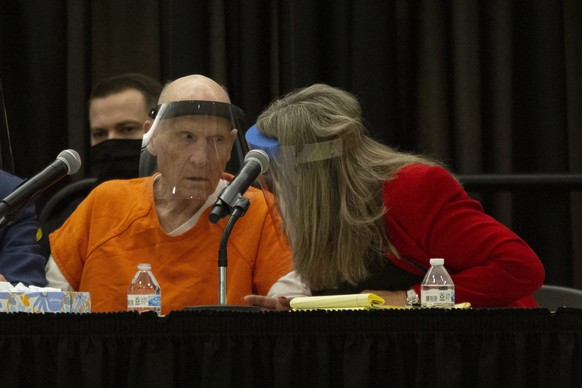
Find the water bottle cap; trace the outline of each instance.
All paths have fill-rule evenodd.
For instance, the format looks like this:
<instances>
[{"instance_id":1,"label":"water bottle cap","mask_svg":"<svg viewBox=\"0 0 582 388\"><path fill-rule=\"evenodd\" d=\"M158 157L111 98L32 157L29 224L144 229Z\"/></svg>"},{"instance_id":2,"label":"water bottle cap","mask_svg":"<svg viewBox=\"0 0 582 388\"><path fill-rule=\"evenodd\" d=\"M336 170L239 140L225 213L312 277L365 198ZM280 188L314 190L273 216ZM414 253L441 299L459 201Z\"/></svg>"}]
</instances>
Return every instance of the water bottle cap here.
<instances>
[{"instance_id":1,"label":"water bottle cap","mask_svg":"<svg viewBox=\"0 0 582 388\"><path fill-rule=\"evenodd\" d=\"M430 265L444 265L444 258L431 258L430 261Z\"/></svg>"},{"instance_id":2,"label":"water bottle cap","mask_svg":"<svg viewBox=\"0 0 582 388\"><path fill-rule=\"evenodd\" d=\"M143 271L147 271L151 270L151 265L148 263L142 263L138 264L138 270Z\"/></svg>"}]
</instances>

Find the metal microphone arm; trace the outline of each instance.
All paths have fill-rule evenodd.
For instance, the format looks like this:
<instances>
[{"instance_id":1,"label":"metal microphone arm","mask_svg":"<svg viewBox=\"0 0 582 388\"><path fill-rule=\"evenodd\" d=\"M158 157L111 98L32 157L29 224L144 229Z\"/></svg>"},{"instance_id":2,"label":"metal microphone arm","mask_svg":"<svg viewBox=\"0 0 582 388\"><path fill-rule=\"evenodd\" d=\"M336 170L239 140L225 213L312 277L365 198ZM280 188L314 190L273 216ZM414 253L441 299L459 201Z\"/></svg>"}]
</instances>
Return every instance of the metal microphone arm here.
<instances>
[{"instance_id":1,"label":"metal microphone arm","mask_svg":"<svg viewBox=\"0 0 582 388\"><path fill-rule=\"evenodd\" d=\"M227 254L227 246L229 238L235 223L239 218L245 214L250 203L249 199L239 195L233 207L233 210L226 225L221 237L219 248L218 266L219 272L219 278L218 297L220 305L226 305L226 275L228 263Z\"/></svg>"},{"instance_id":2,"label":"metal microphone arm","mask_svg":"<svg viewBox=\"0 0 582 388\"><path fill-rule=\"evenodd\" d=\"M185 307L184 310L204 310L227 311L260 311L260 308L256 306L232 305L228 305L226 299L226 271L228 263L227 256L227 243L235 223L238 219L245 214L250 204L250 200L239 195L229 219L221 236L221 239L219 245L219 257L218 261L219 271L219 277L218 294L219 304L217 305L195 306Z\"/></svg>"}]
</instances>

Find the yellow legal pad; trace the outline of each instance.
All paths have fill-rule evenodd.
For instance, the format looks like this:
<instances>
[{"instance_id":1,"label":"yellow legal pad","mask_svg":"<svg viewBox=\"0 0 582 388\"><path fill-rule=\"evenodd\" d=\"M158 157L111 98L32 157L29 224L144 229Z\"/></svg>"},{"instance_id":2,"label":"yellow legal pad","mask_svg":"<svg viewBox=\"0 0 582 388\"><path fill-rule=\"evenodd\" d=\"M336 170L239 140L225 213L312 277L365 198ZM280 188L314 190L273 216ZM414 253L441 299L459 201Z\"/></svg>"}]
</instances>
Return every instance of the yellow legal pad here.
<instances>
[{"instance_id":1,"label":"yellow legal pad","mask_svg":"<svg viewBox=\"0 0 582 388\"><path fill-rule=\"evenodd\" d=\"M296 297L291 300L290 305L294 310L325 309L333 310L346 309L354 310L371 309L407 309L415 307L403 306L390 306L384 304L384 299L373 293L365 293L363 294L350 294L342 295L320 296L316 296ZM471 303L456 304L454 308L469 308Z\"/></svg>"}]
</instances>

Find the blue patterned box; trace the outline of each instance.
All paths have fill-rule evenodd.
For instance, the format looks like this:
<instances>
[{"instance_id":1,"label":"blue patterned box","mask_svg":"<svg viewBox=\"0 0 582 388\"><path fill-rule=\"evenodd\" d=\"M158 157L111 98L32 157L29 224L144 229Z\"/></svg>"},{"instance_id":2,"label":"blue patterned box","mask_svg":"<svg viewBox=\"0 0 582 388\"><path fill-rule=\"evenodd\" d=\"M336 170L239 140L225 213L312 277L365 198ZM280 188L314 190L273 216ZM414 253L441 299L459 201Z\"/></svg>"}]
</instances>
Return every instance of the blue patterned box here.
<instances>
[{"instance_id":1,"label":"blue patterned box","mask_svg":"<svg viewBox=\"0 0 582 388\"><path fill-rule=\"evenodd\" d=\"M45 291L0 291L0 312L17 312L40 313L90 313L91 309L91 304L90 293L84 292L67 292Z\"/></svg>"}]
</instances>

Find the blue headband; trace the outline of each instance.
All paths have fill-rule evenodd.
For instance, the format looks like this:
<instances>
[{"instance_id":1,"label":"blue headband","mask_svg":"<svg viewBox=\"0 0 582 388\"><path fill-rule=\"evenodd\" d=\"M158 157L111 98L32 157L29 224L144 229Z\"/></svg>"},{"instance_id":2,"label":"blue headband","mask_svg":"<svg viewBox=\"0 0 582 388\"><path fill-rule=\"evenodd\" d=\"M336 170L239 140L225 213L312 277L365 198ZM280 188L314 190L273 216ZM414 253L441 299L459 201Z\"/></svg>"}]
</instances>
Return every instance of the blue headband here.
<instances>
[{"instance_id":1,"label":"blue headband","mask_svg":"<svg viewBox=\"0 0 582 388\"><path fill-rule=\"evenodd\" d=\"M259 149L264 151L272 158L277 156L278 152L279 143L276 139L264 136L259 131L256 124L255 124L246 131L245 137L250 149Z\"/></svg>"}]
</instances>

